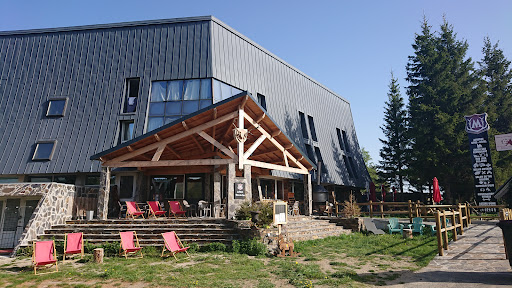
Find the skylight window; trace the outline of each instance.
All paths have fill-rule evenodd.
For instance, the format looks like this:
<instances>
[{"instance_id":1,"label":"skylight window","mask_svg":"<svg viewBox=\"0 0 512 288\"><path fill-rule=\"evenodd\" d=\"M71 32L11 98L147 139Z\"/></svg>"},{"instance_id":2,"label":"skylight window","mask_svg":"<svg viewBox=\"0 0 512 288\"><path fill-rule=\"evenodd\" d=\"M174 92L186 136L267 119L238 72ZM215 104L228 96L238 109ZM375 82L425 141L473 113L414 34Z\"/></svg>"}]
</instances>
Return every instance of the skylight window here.
<instances>
[{"instance_id":1,"label":"skylight window","mask_svg":"<svg viewBox=\"0 0 512 288\"><path fill-rule=\"evenodd\" d=\"M50 99L48 105L46 116L64 116L65 111L67 102L67 98L63 98L59 99Z\"/></svg>"},{"instance_id":2,"label":"skylight window","mask_svg":"<svg viewBox=\"0 0 512 288\"><path fill-rule=\"evenodd\" d=\"M40 141L36 143L36 146L34 154L32 160L51 160L55 149L55 145L56 141L55 140L51 140L49 141Z\"/></svg>"}]
</instances>

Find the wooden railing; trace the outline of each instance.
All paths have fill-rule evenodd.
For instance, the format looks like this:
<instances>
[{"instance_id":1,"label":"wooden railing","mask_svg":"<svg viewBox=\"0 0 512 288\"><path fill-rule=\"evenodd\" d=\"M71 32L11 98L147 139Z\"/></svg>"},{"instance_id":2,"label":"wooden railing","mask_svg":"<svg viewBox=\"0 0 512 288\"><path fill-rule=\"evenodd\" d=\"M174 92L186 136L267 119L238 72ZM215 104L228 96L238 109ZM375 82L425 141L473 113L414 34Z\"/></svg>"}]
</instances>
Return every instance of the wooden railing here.
<instances>
[{"instance_id":1,"label":"wooden railing","mask_svg":"<svg viewBox=\"0 0 512 288\"><path fill-rule=\"evenodd\" d=\"M498 218L501 220L512 220L512 209L506 208L505 208L501 210L499 214L500 217Z\"/></svg>"},{"instance_id":2,"label":"wooden railing","mask_svg":"<svg viewBox=\"0 0 512 288\"><path fill-rule=\"evenodd\" d=\"M439 211L439 210L435 212L436 232L438 247L438 252L440 256L444 256L444 250L448 250L448 242L449 244L448 231L453 231L453 241L457 241L457 234L463 235L464 230L463 232L462 216L459 211ZM448 215L451 225L448 225L447 217Z\"/></svg>"}]
</instances>

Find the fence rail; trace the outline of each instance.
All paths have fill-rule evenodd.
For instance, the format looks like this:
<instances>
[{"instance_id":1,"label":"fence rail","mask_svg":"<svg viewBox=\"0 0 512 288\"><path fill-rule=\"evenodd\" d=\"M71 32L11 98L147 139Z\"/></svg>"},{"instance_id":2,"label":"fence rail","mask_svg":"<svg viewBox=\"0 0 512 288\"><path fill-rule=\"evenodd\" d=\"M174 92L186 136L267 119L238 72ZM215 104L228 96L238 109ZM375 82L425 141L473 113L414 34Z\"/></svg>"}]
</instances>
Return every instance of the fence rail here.
<instances>
[{"instance_id":1,"label":"fence rail","mask_svg":"<svg viewBox=\"0 0 512 288\"><path fill-rule=\"evenodd\" d=\"M449 239L448 236L448 231L453 231L453 241L457 241L457 234L463 235L464 231L463 230L462 214L458 211L442 211L437 210L435 214L436 224L436 234L438 246L438 252L440 256L444 256L444 250L448 250ZM448 225L447 216L449 217L451 224L450 226Z\"/></svg>"}]
</instances>

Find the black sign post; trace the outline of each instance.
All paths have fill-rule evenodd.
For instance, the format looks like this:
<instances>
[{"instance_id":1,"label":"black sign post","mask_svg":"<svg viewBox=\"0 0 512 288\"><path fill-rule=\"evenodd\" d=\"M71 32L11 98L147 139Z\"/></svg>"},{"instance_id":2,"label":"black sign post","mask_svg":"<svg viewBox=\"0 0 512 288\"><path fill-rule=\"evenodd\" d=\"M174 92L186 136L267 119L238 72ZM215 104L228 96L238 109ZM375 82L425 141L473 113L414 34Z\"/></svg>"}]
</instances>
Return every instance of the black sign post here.
<instances>
[{"instance_id":1,"label":"black sign post","mask_svg":"<svg viewBox=\"0 0 512 288\"><path fill-rule=\"evenodd\" d=\"M485 114L476 114L469 116L465 116L466 124L466 130L468 134L473 173L474 175L475 191L477 202L479 206L486 206L497 205L494 195L496 191L491 158L488 136L487 132L489 128L486 118L488 114L484 113ZM484 212L496 212L494 208L485 208Z\"/></svg>"},{"instance_id":2,"label":"black sign post","mask_svg":"<svg viewBox=\"0 0 512 288\"><path fill-rule=\"evenodd\" d=\"M243 182L236 182L234 183L235 187L234 190L235 194L234 195L234 199L245 199L245 183Z\"/></svg>"}]
</instances>

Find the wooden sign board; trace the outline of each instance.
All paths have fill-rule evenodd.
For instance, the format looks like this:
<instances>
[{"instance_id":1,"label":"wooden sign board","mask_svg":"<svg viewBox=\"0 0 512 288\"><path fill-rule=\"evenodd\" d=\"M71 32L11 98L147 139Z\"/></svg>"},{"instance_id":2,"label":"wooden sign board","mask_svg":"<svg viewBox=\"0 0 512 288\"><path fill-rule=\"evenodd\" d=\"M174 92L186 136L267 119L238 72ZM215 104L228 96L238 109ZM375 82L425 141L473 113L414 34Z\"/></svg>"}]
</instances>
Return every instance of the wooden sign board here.
<instances>
[{"instance_id":1,"label":"wooden sign board","mask_svg":"<svg viewBox=\"0 0 512 288\"><path fill-rule=\"evenodd\" d=\"M277 201L273 203L274 223L276 225L282 224L286 224L287 222L288 206L286 202L281 201Z\"/></svg>"}]
</instances>

